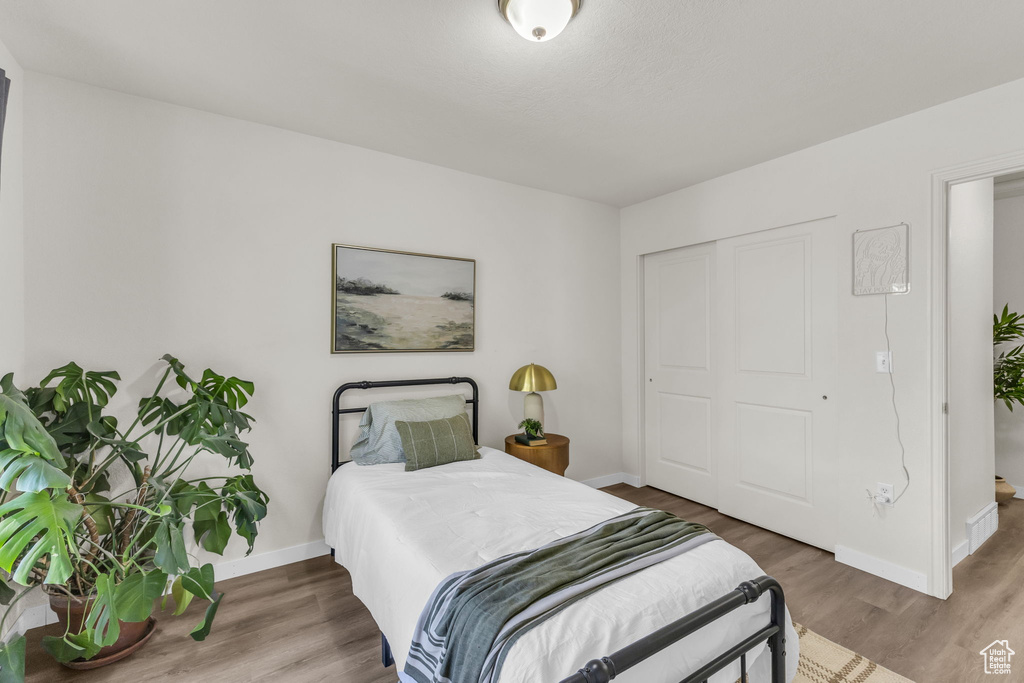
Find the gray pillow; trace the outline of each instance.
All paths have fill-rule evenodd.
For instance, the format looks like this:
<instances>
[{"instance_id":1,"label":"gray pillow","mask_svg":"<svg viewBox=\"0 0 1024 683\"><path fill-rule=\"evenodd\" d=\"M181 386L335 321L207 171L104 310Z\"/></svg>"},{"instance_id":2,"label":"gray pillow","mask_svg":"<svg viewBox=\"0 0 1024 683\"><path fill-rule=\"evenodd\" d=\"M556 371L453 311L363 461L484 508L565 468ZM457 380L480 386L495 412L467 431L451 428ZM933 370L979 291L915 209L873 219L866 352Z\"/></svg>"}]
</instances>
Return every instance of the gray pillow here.
<instances>
[{"instance_id":1,"label":"gray pillow","mask_svg":"<svg viewBox=\"0 0 1024 683\"><path fill-rule=\"evenodd\" d=\"M454 417L421 422L396 421L395 425L401 439L406 458L405 471L412 471L455 462L480 459L471 431L469 417L464 412Z\"/></svg>"},{"instance_id":2,"label":"gray pillow","mask_svg":"<svg viewBox=\"0 0 1024 683\"><path fill-rule=\"evenodd\" d=\"M376 402L369 405L360 423L360 433L350 452L351 459L360 465L371 465L387 463L406 462L399 435L394 425L395 421L420 422L453 417L466 412L466 398L462 393L438 397Z\"/></svg>"}]
</instances>

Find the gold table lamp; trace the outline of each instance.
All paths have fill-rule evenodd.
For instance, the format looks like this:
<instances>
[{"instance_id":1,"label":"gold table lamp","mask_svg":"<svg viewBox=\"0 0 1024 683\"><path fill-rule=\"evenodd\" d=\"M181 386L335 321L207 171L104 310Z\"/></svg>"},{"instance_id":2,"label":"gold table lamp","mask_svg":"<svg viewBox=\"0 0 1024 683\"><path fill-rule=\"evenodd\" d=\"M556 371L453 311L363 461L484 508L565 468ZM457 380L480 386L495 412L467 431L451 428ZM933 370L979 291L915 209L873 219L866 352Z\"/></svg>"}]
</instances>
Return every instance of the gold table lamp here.
<instances>
[{"instance_id":1,"label":"gold table lamp","mask_svg":"<svg viewBox=\"0 0 1024 683\"><path fill-rule=\"evenodd\" d=\"M551 372L545 367L531 363L518 369L511 378L508 389L515 391L528 392L524 401L524 419L534 419L539 421L543 426L544 418L542 397L536 392L548 391L557 389L557 383Z\"/></svg>"}]
</instances>

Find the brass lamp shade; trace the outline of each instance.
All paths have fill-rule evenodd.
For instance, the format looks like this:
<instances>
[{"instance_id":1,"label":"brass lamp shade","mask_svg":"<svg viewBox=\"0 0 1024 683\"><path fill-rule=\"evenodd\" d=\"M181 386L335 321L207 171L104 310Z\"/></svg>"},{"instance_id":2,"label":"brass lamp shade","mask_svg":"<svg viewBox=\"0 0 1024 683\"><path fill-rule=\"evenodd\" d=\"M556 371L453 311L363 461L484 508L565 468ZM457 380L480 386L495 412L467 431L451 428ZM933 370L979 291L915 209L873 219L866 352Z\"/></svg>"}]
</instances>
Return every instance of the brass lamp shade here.
<instances>
[{"instance_id":1,"label":"brass lamp shade","mask_svg":"<svg viewBox=\"0 0 1024 683\"><path fill-rule=\"evenodd\" d=\"M509 385L510 390L525 392L536 392L553 390L557 389L557 383L551 372L545 367L534 364L529 364L518 369L511 378Z\"/></svg>"}]
</instances>

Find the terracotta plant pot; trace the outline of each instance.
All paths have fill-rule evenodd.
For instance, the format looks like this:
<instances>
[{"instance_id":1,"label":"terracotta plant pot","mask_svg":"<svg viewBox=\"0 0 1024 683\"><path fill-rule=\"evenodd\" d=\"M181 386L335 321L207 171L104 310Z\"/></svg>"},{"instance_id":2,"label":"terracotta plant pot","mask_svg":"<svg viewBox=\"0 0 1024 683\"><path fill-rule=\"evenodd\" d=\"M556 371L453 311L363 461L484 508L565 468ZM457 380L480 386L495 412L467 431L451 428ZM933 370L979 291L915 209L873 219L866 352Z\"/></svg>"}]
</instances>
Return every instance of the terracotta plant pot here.
<instances>
[{"instance_id":1,"label":"terracotta plant pot","mask_svg":"<svg viewBox=\"0 0 1024 683\"><path fill-rule=\"evenodd\" d=\"M152 635L155 629L156 620L151 617L143 622L119 622L120 633L118 638L112 645L101 648L98 654L90 660L75 660L64 665L76 669L88 669L97 668L124 659L142 647ZM61 593L48 593L50 608L55 613L62 629L67 629L72 633L79 633L94 598L71 598Z\"/></svg>"},{"instance_id":2,"label":"terracotta plant pot","mask_svg":"<svg viewBox=\"0 0 1024 683\"><path fill-rule=\"evenodd\" d=\"M1014 498L1016 491L1014 487L1008 484L1004 478L997 476L995 478L995 499L998 504L1005 503Z\"/></svg>"}]
</instances>

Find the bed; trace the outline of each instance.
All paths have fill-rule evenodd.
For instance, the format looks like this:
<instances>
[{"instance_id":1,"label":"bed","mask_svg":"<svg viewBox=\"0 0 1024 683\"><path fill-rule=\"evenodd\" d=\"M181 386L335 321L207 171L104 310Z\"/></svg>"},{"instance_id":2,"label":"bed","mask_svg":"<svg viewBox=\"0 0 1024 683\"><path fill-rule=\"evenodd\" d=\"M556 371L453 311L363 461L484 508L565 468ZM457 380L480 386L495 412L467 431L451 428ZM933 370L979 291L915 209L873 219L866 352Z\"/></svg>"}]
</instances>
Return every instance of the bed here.
<instances>
[{"instance_id":1,"label":"bed","mask_svg":"<svg viewBox=\"0 0 1024 683\"><path fill-rule=\"evenodd\" d=\"M469 383L474 394L465 402L472 413L473 437L478 437L479 392L471 378L455 378L349 383L336 390L332 410L334 421L331 476L324 505L323 531L337 561L351 573L354 594L365 604L382 632L385 664L393 660L401 673L419 614L438 584L453 573L470 569L511 553L535 548L635 508L634 504L542 470L499 451L481 446L481 458L407 473L401 463L366 467L340 461L339 422L342 415L361 412L366 408L341 408L341 395L353 389ZM515 645L503 667L499 682L542 681L574 683L595 683L613 680L638 683L689 681L790 681L795 674L798 642L779 587L743 552L720 539L621 579L571 605L521 638Z\"/></svg>"}]
</instances>

